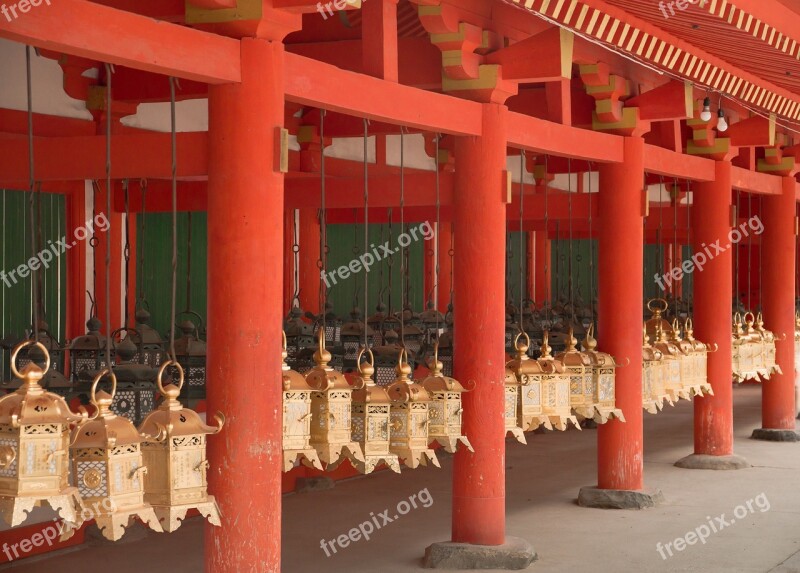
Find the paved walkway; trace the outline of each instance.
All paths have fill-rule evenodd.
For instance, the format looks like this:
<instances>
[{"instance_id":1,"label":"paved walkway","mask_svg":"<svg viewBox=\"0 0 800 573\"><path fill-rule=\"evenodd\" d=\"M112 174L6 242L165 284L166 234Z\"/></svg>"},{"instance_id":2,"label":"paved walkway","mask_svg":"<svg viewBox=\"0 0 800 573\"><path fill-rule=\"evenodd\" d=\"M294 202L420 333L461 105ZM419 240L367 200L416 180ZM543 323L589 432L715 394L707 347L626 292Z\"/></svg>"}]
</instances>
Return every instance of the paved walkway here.
<instances>
[{"instance_id":1,"label":"paved walkway","mask_svg":"<svg viewBox=\"0 0 800 573\"><path fill-rule=\"evenodd\" d=\"M508 534L529 539L541 556L529 570L538 573L611 572L800 573L800 444L758 443L747 438L760 421L760 388L735 388L737 453L746 457L755 467L735 472L692 471L675 468L672 463L692 451L692 406L685 402L656 416L645 414L645 485L663 489L666 505L645 511L589 510L575 505L578 488L596 483L596 432L590 430L530 435L528 447L509 441L507 451L507 480ZM399 477L388 472L338 483L334 490L284 497L283 573L408 573L419 571L420 558L428 543L449 538L452 459L443 459L442 469L406 470ZM173 535L149 534L139 527L118 544L103 543L64 552L54 557L12 564L11 568L20 573L107 573L195 573L203 571L202 524L193 519ZM327 557L320 545L320 539L331 540L388 509L392 519L399 503L416 494L417 507L374 533L370 541L361 540ZM730 524L707 536L704 544L686 533L705 535L710 523L719 524L718 517ZM675 539L682 537L695 543L677 551ZM671 542L672 558L664 548L665 560L656 547Z\"/></svg>"}]
</instances>

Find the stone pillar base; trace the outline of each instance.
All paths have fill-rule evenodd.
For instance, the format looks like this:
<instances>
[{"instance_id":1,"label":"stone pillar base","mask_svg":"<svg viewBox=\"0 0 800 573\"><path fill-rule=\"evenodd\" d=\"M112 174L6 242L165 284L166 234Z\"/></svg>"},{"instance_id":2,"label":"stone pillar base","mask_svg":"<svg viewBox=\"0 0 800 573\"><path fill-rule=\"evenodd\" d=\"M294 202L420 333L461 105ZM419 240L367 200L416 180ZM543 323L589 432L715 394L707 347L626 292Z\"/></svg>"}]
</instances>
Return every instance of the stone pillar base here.
<instances>
[{"instance_id":1,"label":"stone pillar base","mask_svg":"<svg viewBox=\"0 0 800 573\"><path fill-rule=\"evenodd\" d=\"M677 461L674 466L684 469L726 470L737 470L751 467L751 464L743 457L736 455L718 456L699 454L692 454Z\"/></svg>"},{"instance_id":2,"label":"stone pillar base","mask_svg":"<svg viewBox=\"0 0 800 573\"><path fill-rule=\"evenodd\" d=\"M622 490L600 489L595 486L582 487L579 493L578 504L583 507L606 509L642 509L655 507L665 502L662 491L657 489L635 490Z\"/></svg>"},{"instance_id":3,"label":"stone pillar base","mask_svg":"<svg viewBox=\"0 0 800 573\"><path fill-rule=\"evenodd\" d=\"M452 542L441 542L435 543L426 548L423 564L423 568L436 569L465 570L520 570L528 568L538 557L532 545L522 539L508 536L504 545L494 546L475 545Z\"/></svg>"},{"instance_id":4,"label":"stone pillar base","mask_svg":"<svg viewBox=\"0 0 800 573\"><path fill-rule=\"evenodd\" d=\"M800 434L794 430L767 429L761 428L754 430L751 436L751 439L757 440L779 442L796 442L800 441Z\"/></svg>"}]
</instances>

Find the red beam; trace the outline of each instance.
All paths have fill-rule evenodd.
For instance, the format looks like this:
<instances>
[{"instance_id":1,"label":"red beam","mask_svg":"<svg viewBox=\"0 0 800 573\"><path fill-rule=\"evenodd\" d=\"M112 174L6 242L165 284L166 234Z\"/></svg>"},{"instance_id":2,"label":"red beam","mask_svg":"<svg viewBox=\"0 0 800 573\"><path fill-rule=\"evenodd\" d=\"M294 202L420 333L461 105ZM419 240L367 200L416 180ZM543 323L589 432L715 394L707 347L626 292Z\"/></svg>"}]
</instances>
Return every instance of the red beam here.
<instances>
[{"instance_id":1,"label":"red beam","mask_svg":"<svg viewBox=\"0 0 800 573\"><path fill-rule=\"evenodd\" d=\"M782 188L782 178L776 176L749 170L734 166L731 171L732 175L732 184L733 188L738 190L757 194L776 195L780 195Z\"/></svg>"},{"instance_id":2,"label":"red beam","mask_svg":"<svg viewBox=\"0 0 800 573\"><path fill-rule=\"evenodd\" d=\"M645 169L649 173L698 181L713 181L715 177L715 170L714 161L704 158L691 156L653 145L645 145Z\"/></svg>"},{"instance_id":3,"label":"red beam","mask_svg":"<svg viewBox=\"0 0 800 573\"><path fill-rule=\"evenodd\" d=\"M59 0L37 7L32 14L23 14L11 21L0 17L0 37L25 44L99 61L213 84L241 82L240 43L236 40L161 21L83 0Z\"/></svg>"},{"instance_id":4,"label":"red beam","mask_svg":"<svg viewBox=\"0 0 800 573\"><path fill-rule=\"evenodd\" d=\"M345 70L295 54L287 53L285 57L284 84L287 101L325 109L412 128L458 135L479 135L481 131L480 113L482 108L478 103L398 84Z\"/></svg>"}]
</instances>

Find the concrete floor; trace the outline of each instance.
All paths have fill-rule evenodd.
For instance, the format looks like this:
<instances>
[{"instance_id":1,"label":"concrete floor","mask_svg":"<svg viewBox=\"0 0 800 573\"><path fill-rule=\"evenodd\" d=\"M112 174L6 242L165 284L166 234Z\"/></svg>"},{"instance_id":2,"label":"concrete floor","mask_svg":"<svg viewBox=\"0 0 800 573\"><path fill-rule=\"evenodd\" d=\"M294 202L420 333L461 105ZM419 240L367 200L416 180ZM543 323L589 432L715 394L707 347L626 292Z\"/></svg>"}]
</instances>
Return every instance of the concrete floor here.
<instances>
[{"instance_id":1,"label":"concrete floor","mask_svg":"<svg viewBox=\"0 0 800 573\"><path fill-rule=\"evenodd\" d=\"M735 389L737 452L754 464L752 469L730 472L680 470L671 464L692 450L692 407L687 401L656 416L645 414L645 485L662 489L667 503L659 508L641 511L592 510L578 507L574 502L580 487L596 483L596 432L591 430L529 435L528 447L509 441L507 451L507 534L532 541L541 558L528 570L540 573L607 572L800 573L800 445L757 442L747 439L760 420L760 388L742 387ZM333 490L284 497L283 568L284 573L340 572L345 573L408 573L420 570L420 558L429 543L449 539L452 459L442 459L442 469L406 470L399 476L388 472L338 483ZM202 523L194 519L170 536L131 531L121 543L97 543L36 561L29 560L0 567L24 573L84 573L107 572L195 573L203 570ZM320 538L333 539L389 508L392 518L398 503L427 488L433 500L429 508L418 507L375 533L370 541L361 540L327 558L320 546ZM664 560L655 545L672 542L723 514L730 522L736 507L760 496L761 505L750 503L755 511L708 538L705 544L694 544Z\"/></svg>"}]
</instances>

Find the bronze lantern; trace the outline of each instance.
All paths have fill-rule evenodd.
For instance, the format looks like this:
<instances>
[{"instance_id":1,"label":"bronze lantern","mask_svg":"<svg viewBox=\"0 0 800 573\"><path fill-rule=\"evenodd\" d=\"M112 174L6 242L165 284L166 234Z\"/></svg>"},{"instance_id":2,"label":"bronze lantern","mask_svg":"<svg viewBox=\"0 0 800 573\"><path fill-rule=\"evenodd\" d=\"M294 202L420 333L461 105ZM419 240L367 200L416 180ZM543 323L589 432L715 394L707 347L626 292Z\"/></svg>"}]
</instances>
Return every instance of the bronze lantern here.
<instances>
[{"instance_id":1,"label":"bronze lantern","mask_svg":"<svg viewBox=\"0 0 800 573\"><path fill-rule=\"evenodd\" d=\"M303 311L298 307L293 307L284 324L284 329L287 339L287 353L288 351L287 363L295 370L304 372L313 366L313 362L308 362L303 351L306 349L314 347L313 327L302 319L303 315Z\"/></svg>"},{"instance_id":2,"label":"bronze lantern","mask_svg":"<svg viewBox=\"0 0 800 573\"><path fill-rule=\"evenodd\" d=\"M105 352L107 341L106 337L99 332L103 325L97 317L93 316L86 322L88 333L73 340L69 348L70 364L70 379L73 384L78 384L80 380L84 378L81 373L85 372L89 373L99 371L108 367L105 361Z\"/></svg>"},{"instance_id":3,"label":"bronze lantern","mask_svg":"<svg viewBox=\"0 0 800 573\"><path fill-rule=\"evenodd\" d=\"M542 404L543 414L548 417L552 426L561 431L566 430L570 422L578 429L582 429L576 417L571 413L570 398L570 376L566 373L563 363L553 358L550 353L551 349L548 343L548 332L545 330L541 347L542 355L537 361L541 366L543 371L542 378Z\"/></svg>"},{"instance_id":4,"label":"bronze lantern","mask_svg":"<svg viewBox=\"0 0 800 573\"><path fill-rule=\"evenodd\" d=\"M73 475L83 500L94 508L93 517L104 538L114 541L120 539L136 517L156 532L163 532L153 508L145 500L144 477L150 469L143 459L141 444L143 438L129 419L114 414L111 408L117 383L114 373L104 369L95 376L90 391L90 400L96 411L89 421L73 431L70 447L73 463ZM106 375L110 376L112 386L110 394L102 391L96 392L97 384ZM62 539L69 538L80 523L66 523Z\"/></svg>"},{"instance_id":5,"label":"bronze lantern","mask_svg":"<svg viewBox=\"0 0 800 573\"><path fill-rule=\"evenodd\" d=\"M504 418L506 435L510 434L518 441L523 444L527 443L524 434L524 426L522 420L521 394L522 390L521 385L513 370L506 365L505 371L504 384Z\"/></svg>"},{"instance_id":6,"label":"bronze lantern","mask_svg":"<svg viewBox=\"0 0 800 573\"><path fill-rule=\"evenodd\" d=\"M671 325L668 331L663 330L659 324L656 329L658 339L653 345L662 354L662 367L665 367L666 376L664 379L666 392L672 400L672 402L676 402L681 399L691 400L691 394L684 388L684 382L683 373L687 357L684 355L676 344L670 340L670 335L673 331Z\"/></svg>"},{"instance_id":7,"label":"bronze lantern","mask_svg":"<svg viewBox=\"0 0 800 573\"><path fill-rule=\"evenodd\" d=\"M541 426L552 430L551 420L545 415L542 402L543 392L543 379L545 372L542 365L539 361L530 359L528 353L530 338L525 332L518 333L513 343L516 350L516 356L506 364L506 368L511 371L515 379L515 384L510 385L508 379L505 386L506 392L506 428L519 441L525 444L525 438L521 435L523 431L534 430ZM515 425L522 431L518 432L510 426L510 408L511 396L517 394L515 407L518 418Z\"/></svg>"},{"instance_id":8,"label":"bronze lantern","mask_svg":"<svg viewBox=\"0 0 800 573\"><path fill-rule=\"evenodd\" d=\"M756 315L755 329L761 348L761 369L759 373L762 377L768 380L774 372L782 375L782 371L776 360L776 339L774 333L764 328L763 316L761 312Z\"/></svg>"},{"instance_id":9,"label":"bronze lantern","mask_svg":"<svg viewBox=\"0 0 800 573\"><path fill-rule=\"evenodd\" d=\"M704 392L711 395L714 395L712 386L708 379L708 353L712 351L709 346L695 339L693 333L693 322L691 318L687 318L684 325L685 336L685 340L691 347L691 355L694 365L693 369L696 377L696 384L699 388L701 393Z\"/></svg>"},{"instance_id":10,"label":"bronze lantern","mask_svg":"<svg viewBox=\"0 0 800 573\"><path fill-rule=\"evenodd\" d=\"M369 349L363 349L357 359L359 373L352 396L352 438L359 443L363 450L364 461L355 461L355 468L363 474L371 473L379 464L384 463L395 472L400 473L400 464L397 455L390 451L390 430L391 400L385 388L377 385L373 380L375 357ZM370 361L362 362L361 358L365 353L369 355Z\"/></svg>"},{"instance_id":11,"label":"bronze lantern","mask_svg":"<svg viewBox=\"0 0 800 573\"><path fill-rule=\"evenodd\" d=\"M555 359L562 363L570 381L570 406L579 419L593 419L595 414L594 402L595 392L595 381L591 358L585 353L577 349L578 342L574 335L573 327L569 327L567 335L567 346L564 351L556 355Z\"/></svg>"},{"instance_id":12,"label":"bronze lantern","mask_svg":"<svg viewBox=\"0 0 800 573\"><path fill-rule=\"evenodd\" d=\"M198 327L190 320L185 320L180 325L182 336L175 341L175 353L177 361L184 370L186 379L184 397L189 400L203 400L206 396L206 367L207 349L205 341L200 339ZM171 374L174 378L177 374L177 368L173 367Z\"/></svg>"},{"instance_id":13,"label":"bronze lantern","mask_svg":"<svg viewBox=\"0 0 800 573\"><path fill-rule=\"evenodd\" d=\"M284 332L283 336L282 391L283 413L283 471L289 471L299 462L307 466L322 470L323 468L316 451L310 444L311 432L311 397L312 389L301 374L291 369L286 362L287 353L286 346L286 336Z\"/></svg>"},{"instance_id":14,"label":"bronze lantern","mask_svg":"<svg viewBox=\"0 0 800 573\"><path fill-rule=\"evenodd\" d=\"M733 378L738 384L749 379L756 381L760 381L756 362L760 349L753 339L753 333L744 331L743 317L741 313L736 312L734 316L732 338L732 364ZM748 328L749 332L753 328Z\"/></svg>"},{"instance_id":15,"label":"bronze lantern","mask_svg":"<svg viewBox=\"0 0 800 573\"><path fill-rule=\"evenodd\" d=\"M424 344L426 348L431 347L438 338L444 332L445 322L445 317L435 306L433 301L429 300L426 306L426 310L420 314L421 327L424 332Z\"/></svg>"},{"instance_id":16,"label":"bronze lantern","mask_svg":"<svg viewBox=\"0 0 800 573\"><path fill-rule=\"evenodd\" d=\"M316 449L320 459L329 469L333 469L349 458L353 464L364 463L363 453L359 444L353 441L351 433L352 390L343 374L330 367L331 354L326 350L324 336L318 336L318 348L314 355L315 367L305 374L306 381L312 390L311 399L311 409L312 419L310 444Z\"/></svg>"},{"instance_id":17,"label":"bronze lantern","mask_svg":"<svg viewBox=\"0 0 800 573\"><path fill-rule=\"evenodd\" d=\"M650 340L647 331L646 323L643 327L643 366L642 383L643 407L647 412L655 414L662 410L666 401L673 405L672 397L666 392L666 378L667 372L661 351L649 344Z\"/></svg>"},{"instance_id":18,"label":"bronze lantern","mask_svg":"<svg viewBox=\"0 0 800 573\"><path fill-rule=\"evenodd\" d=\"M375 382L380 386L388 387L395 380L397 356L404 349L399 340L399 335L394 329L390 328L385 333L383 337L384 341L382 345L376 346L372 349L375 357L374 365L375 371Z\"/></svg>"},{"instance_id":19,"label":"bronze lantern","mask_svg":"<svg viewBox=\"0 0 800 573\"><path fill-rule=\"evenodd\" d=\"M137 352L132 361L150 366L152 368L158 368L163 360L164 350L164 342L158 332L149 324L151 316L147 309L141 308L135 314L135 329L130 329L129 333L131 340L137 347Z\"/></svg>"},{"instance_id":20,"label":"bronze lantern","mask_svg":"<svg viewBox=\"0 0 800 573\"><path fill-rule=\"evenodd\" d=\"M69 456L70 426L79 426L87 421L87 414L84 410L79 414L72 413L63 397L45 391L39 384L50 365L47 349L40 342L26 341L16 346L11 357L11 372L24 381L20 388L0 399L0 514L11 527L21 524L32 509L46 501L65 521L75 523L80 521L83 508L78 489L69 485ZM36 345L46 356L45 369L33 362L29 362L20 373L15 364L19 350L30 345Z\"/></svg>"},{"instance_id":21,"label":"bronze lantern","mask_svg":"<svg viewBox=\"0 0 800 573\"><path fill-rule=\"evenodd\" d=\"M215 526L221 525L219 509L215 500L207 491L207 473L209 464L206 452L207 436L218 434L224 426L225 418L219 411L215 416L217 427L208 426L195 411L182 406L179 397L184 380L184 373L180 365L168 359L160 367L156 381L159 391L164 398L159 407L148 415L139 428L144 438L142 449L145 463L149 471L145 474L144 483L145 501L151 505L164 531L171 532L179 528L188 511L196 510ZM162 378L166 369L170 365L175 366L178 373L178 383L163 386Z\"/></svg>"},{"instance_id":22,"label":"bronze lantern","mask_svg":"<svg viewBox=\"0 0 800 573\"><path fill-rule=\"evenodd\" d=\"M613 356L596 350L598 342L593 336L595 323L591 322L587 330L583 343L584 351L590 359L594 382L593 387L594 395L586 400L591 400L594 410L594 421L598 423L605 423L610 419L617 419L623 422L625 421L624 415L621 409L616 408L615 392L616 388L616 370L618 366Z\"/></svg>"},{"instance_id":23,"label":"bronze lantern","mask_svg":"<svg viewBox=\"0 0 800 573\"><path fill-rule=\"evenodd\" d=\"M343 368L348 370L357 368L357 358L359 354L359 349L365 338L364 331L366 327L366 340L372 340L374 336L374 332L370 326L365 324L363 320L361 310L355 306L351 312L351 320L343 324L340 335L341 349L343 353Z\"/></svg>"},{"instance_id":24,"label":"bronze lantern","mask_svg":"<svg viewBox=\"0 0 800 573\"><path fill-rule=\"evenodd\" d=\"M439 468L440 464L433 449L429 447L429 412L430 395L422 385L410 380L411 369L406 350L401 350L397 361L395 381L386 389L391 399L390 451L398 456L404 464L412 469L429 462Z\"/></svg>"},{"instance_id":25,"label":"bronze lantern","mask_svg":"<svg viewBox=\"0 0 800 573\"><path fill-rule=\"evenodd\" d=\"M446 376L442 373L443 365L438 359L438 347L434 344L434 354L428 365L431 373L420 383L432 398L429 407L429 439L437 441L448 453L455 453L459 442L470 451L475 452L467 437L462 434L462 394L467 391L462 384L453 378Z\"/></svg>"}]
</instances>

